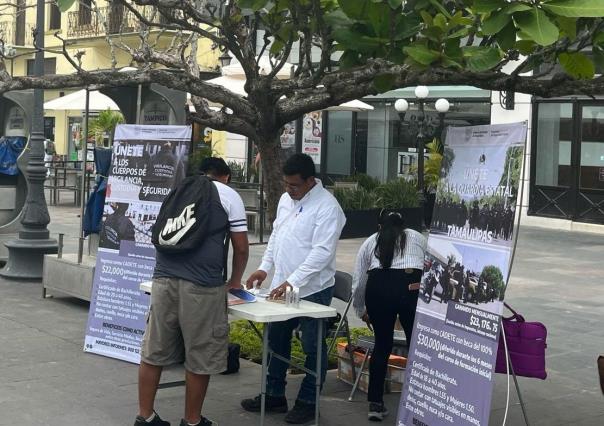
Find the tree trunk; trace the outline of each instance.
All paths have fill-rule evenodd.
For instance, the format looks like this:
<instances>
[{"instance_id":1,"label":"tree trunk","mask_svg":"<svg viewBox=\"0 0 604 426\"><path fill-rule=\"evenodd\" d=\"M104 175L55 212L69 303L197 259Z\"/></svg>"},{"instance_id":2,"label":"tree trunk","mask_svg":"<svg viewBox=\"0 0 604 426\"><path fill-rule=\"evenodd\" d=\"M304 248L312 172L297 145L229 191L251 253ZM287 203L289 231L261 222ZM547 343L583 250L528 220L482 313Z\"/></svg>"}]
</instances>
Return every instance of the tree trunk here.
<instances>
[{"instance_id":1,"label":"tree trunk","mask_svg":"<svg viewBox=\"0 0 604 426\"><path fill-rule=\"evenodd\" d=\"M272 224L276 216L277 206L280 198L284 191L283 186L282 168L283 162L281 151L280 140L278 134L276 136L257 141L257 145L260 153L265 196L267 203L268 211L267 209L268 218Z\"/></svg>"}]
</instances>

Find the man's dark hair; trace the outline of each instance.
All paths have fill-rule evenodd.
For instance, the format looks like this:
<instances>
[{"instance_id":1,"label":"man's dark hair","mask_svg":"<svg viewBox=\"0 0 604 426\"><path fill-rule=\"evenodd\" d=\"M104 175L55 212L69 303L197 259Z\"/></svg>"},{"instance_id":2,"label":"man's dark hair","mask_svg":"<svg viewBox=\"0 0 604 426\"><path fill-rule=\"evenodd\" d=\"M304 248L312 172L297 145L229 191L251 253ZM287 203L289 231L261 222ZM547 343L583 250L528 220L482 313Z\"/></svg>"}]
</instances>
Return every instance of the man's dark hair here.
<instances>
[{"instance_id":1,"label":"man's dark hair","mask_svg":"<svg viewBox=\"0 0 604 426\"><path fill-rule=\"evenodd\" d=\"M212 175L218 177L227 176L231 176L231 169L224 160L224 159L216 157L209 157L202 160L199 168L199 172L205 175Z\"/></svg>"},{"instance_id":2,"label":"man's dark hair","mask_svg":"<svg viewBox=\"0 0 604 426\"><path fill-rule=\"evenodd\" d=\"M302 153L298 153L293 155L287 159L283 167L283 171L284 175L289 176L300 175L301 178L305 180L311 177L316 177L316 171L314 162L310 156Z\"/></svg>"}]
</instances>

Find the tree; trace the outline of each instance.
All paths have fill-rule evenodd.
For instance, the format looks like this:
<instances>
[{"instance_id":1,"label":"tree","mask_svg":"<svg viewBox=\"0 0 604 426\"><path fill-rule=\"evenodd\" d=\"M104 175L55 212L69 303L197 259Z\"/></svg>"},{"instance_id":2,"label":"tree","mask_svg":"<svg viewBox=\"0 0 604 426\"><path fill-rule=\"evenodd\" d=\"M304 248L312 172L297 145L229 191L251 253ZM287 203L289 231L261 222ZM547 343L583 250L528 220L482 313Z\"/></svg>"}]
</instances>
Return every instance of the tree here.
<instances>
[{"instance_id":1,"label":"tree","mask_svg":"<svg viewBox=\"0 0 604 426\"><path fill-rule=\"evenodd\" d=\"M604 0L406 0L110 0L113 5L121 5L141 21L140 44L134 47L121 43L118 37L106 36L113 49L126 51L139 66L139 71L120 73L116 70L92 71L83 69L80 53L71 51L65 42L62 52L76 70L74 74L41 77L10 77L5 68L0 71L0 92L31 88L63 88L90 85L102 87L141 84L155 82L171 88L190 92L196 110L190 120L211 128L245 135L258 145L267 179L267 197L272 217L281 192L279 131L281 127L307 113L394 88L419 85L468 84L484 89L527 93L547 97L574 94L604 94L604 78L595 74L595 65L604 63ZM196 59L198 38L208 38L240 62L246 76L246 97L239 96L221 87L203 82ZM300 59L289 79L279 79L278 75L294 51ZM267 69L260 67L257 57L268 53L272 65ZM61 10L67 10L75 0L58 0ZM157 40L163 37L171 40L163 50ZM210 109L208 102L224 105L218 112ZM153 28L162 30L160 35L150 32Z\"/></svg>"},{"instance_id":2,"label":"tree","mask_svg":"<svg viewBox=\"0 0 604 426\"><path fill-rule=\"evenodd\" d=\"M496 299L503 300L505 292L505 282L501 270L497 266L489 265L484 267L481 273L480 278L489 284L489 288L493 289Z\"/></svg>"}]
</instances>

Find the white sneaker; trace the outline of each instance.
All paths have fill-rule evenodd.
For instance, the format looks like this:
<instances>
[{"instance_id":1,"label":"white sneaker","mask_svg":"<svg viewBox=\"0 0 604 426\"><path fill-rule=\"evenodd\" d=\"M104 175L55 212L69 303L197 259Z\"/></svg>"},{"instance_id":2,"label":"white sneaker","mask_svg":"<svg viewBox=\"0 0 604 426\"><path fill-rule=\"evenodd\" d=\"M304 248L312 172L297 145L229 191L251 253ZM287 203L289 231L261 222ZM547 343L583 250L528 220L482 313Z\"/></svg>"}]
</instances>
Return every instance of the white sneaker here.
<instances>
[{"instance_id":1,"label":"white sneaker","mask_svg":"<svg viewBox=\"0 0 604 426\"><path fill-rule=\"evenodd\" d=\"M382 421L389 413L387 409L383 403L370 403L369 406L368 416L368 420L373 421Z\"/></svg>"}]
</instances>

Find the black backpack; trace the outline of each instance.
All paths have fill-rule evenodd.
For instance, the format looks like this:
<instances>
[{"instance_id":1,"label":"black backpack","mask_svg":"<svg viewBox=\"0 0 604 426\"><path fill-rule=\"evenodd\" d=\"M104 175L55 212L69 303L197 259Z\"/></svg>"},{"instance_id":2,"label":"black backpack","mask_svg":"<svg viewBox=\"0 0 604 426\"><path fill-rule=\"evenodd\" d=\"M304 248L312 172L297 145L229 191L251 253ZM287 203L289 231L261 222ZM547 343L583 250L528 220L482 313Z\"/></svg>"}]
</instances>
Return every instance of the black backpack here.
<instances>
[{"instance_id":1,"label":"black backpack","mask_svg":"<svg viewBox=\"0 0 604 426\"><path fill-rule=\"evenodd\" d=\"M218 191L210 178L202 175L186 177L172 190L162 203L157 219L152 228L152 242L157 250L163 253L172 254L187 252L196 249L211 234L226 230L222 227L217 230L210 230L211 204L215 201L219 201Z\"/></svg>"}]
</instances>

